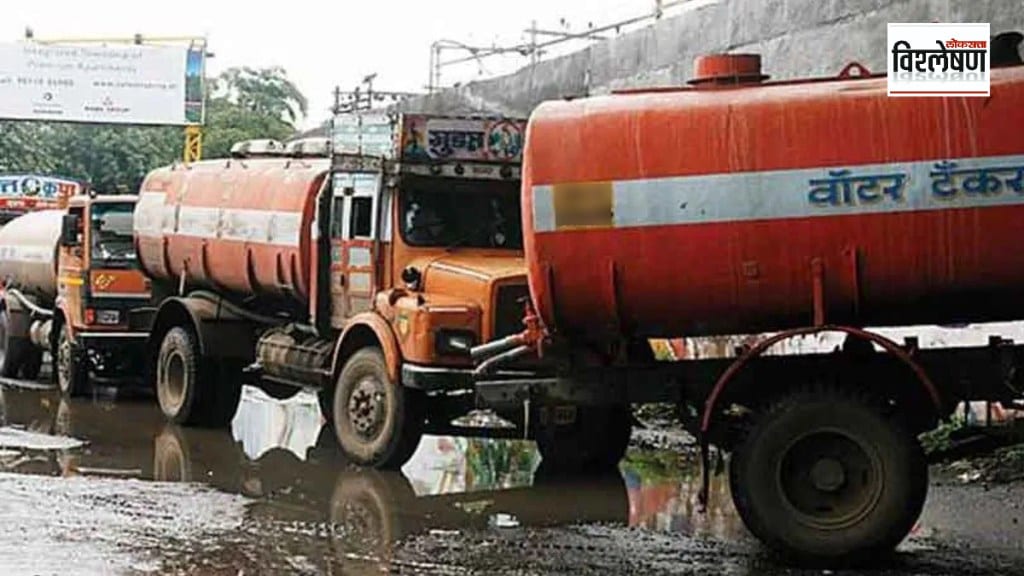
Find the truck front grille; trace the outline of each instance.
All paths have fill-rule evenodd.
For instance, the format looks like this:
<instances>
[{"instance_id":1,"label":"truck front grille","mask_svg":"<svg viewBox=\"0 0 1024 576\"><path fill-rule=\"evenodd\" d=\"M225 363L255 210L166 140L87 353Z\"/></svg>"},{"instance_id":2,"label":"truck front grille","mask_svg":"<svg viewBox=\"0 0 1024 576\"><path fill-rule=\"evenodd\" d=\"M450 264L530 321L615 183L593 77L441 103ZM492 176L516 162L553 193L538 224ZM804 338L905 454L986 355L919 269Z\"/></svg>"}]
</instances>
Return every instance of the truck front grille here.
<instances>
[{"instance_id":1,"label":"truck front grille","mask_svg":"<svg viewBox=\"0 0 1024 576\"><path fill-rule=\"evenodd\" d=\"M495 301L494 322L494 329L492 339L497 339L521 332L524 328L523 323L524 304L529 297L529 287L525 284L512 284L498 287Z\"/></svg>"}]
</instances>

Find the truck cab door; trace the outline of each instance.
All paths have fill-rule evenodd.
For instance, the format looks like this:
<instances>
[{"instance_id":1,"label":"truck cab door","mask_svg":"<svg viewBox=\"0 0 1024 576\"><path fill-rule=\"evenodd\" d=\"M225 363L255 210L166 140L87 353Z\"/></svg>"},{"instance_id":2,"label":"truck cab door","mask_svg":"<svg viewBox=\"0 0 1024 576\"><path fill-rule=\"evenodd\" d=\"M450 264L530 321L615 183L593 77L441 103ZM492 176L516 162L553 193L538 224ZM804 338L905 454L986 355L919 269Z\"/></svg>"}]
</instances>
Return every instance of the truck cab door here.
<instances>
[{"instance_id":1,"label":"truck cab door","mask_svg":"<svg viewBox=\"0 0 1024 576\"><path fill-rule=\"evenodd\" d=\"M334 174L331 216L331 271L330 275L331 313L331 325L337 328L343 327L347 319L354 315L371 309L373 298L377 288L377 259L379 231L380 189L381 178L379 173L343 173Z\"/></svg>"},{"instance_id":2,"label":"truck cab door","mask_svg":"<svg viewBox=\"0 0 1024 576\"><path fill-rule=\"evenodd\" d=\"M86 209L80 205L68 208L67 214L78 216L79 230L77 245L71 246L60 246L58 256L58 306L62 308L67 315L66 322L73 327L82 326L84 322L83 314L84 306L84 292L87 279L89 248L91 241L87 219L89 215Z\"/></svg>"}]
</instances>

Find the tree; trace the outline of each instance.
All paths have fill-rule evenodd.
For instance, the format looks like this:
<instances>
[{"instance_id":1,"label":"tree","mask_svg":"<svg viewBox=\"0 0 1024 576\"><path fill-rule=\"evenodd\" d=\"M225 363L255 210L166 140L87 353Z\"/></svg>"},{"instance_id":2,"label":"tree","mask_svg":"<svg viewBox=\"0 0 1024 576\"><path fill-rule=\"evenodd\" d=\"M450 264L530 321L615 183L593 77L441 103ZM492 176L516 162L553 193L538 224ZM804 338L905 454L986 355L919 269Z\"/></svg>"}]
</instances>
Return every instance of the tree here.
<instances>
[{"instance_id":1,"label":"tree","mask_svg":"<svg viewBox=\"0 0 1024 576\"><path fill-rule=\"evenodd\" d=\"M308 104L306 98L288 78L284 69L280 67L257 69L245 67L227 69L215 83L214 89L223 93L227 99L244 109L268 117L282 119L291 124L307 114Z\"/></svg>"},{"instance_id":2,"label":"tree","mask_svg":"<svg viewBox=\"0 0 1024 576\"><path fill-rule=\"evenodd\" d=\"M307 99L288 78L282 68L255 69L243 67L228 69L212 82L212 91L207 100L207 123L204 141L204 156L212 158L228 156L231 145L238 141L261 138L284 140L295 134L294 122L307 113Z\"/></svg>"},{"instance_id":3,"label":"tree","mask_svg":"<svg viewBox=\"0 0 1024 576\"><path fill-rule=\"evenodd\" d=\"M157 166L171 162L181 153L181 133L175 128L12 122L0 122L0 171L44 173L70 177L86 181L99 192L136 192L147 172Z\"/></svg>"}]
</instances>

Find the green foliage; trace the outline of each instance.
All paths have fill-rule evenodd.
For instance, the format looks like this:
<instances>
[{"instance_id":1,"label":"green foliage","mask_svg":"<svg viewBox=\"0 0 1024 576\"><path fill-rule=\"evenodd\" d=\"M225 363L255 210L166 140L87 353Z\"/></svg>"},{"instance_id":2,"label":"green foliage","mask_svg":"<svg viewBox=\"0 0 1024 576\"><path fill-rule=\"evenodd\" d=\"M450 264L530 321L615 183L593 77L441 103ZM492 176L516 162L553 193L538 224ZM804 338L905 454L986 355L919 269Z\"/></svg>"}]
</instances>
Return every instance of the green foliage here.
<instances>
[{"instance_id":1,"label":"green foliage","mask_svg":"<svg viewBox=\"0 0 1024 576\"><path fill-rule=\"evenodd\" d=\"M290 124L306 115L308 106L306 98L288 78L283 68L277 67L258 69L242 67L227 69L214 83L215 90L222 93L229 100L244 110L266 117L285 120Z\"/></svg>"},{"instance_id":2,"label":"green foliage","mask_svg":"<svg viewBox=\"0 0 1024 576\"><path fill-rule=\"evenodd\" d=\"M656 483L668 480L676 480L688 477L695 473L697 467L687 468L681 467L679 454L675 452L666 450L630 450L620 464L620 468L637 476L645 483Z\"/></svg>"},{"instance_id":3,"label":"green foliage","mask_svg":"<svg viewBox=\"0 0 1024 576\"><path fill-rule=\"evenodd\" d=\"M181 129L173 127L147 127L0 121L0 172L29 172L66 176L90 182L93 188L102 192L135 193L148 171L180 159L184 140ZM292 123L307 111L306 99L280 68L260 69L241 68L228 70L209 84L215 89L208 97L204 130L204 158L226 157L232 144L241 140L260 138L287 139L296 131Z\"/></svg>"},{"instance_id":4,"label":"green foliage","mask_svg":"<svg viewBox=\"0 0 1024 576\"><path fill-rule=\"evenodd\" d=\"M924 433L920 435L919 439L924 450L927 454L931 454L945 451L952 447L953 443L953 436L965 427L963 420L958 418L951 418L940 423L938 427L933 430Z\"/></svg>"}]
</instances>

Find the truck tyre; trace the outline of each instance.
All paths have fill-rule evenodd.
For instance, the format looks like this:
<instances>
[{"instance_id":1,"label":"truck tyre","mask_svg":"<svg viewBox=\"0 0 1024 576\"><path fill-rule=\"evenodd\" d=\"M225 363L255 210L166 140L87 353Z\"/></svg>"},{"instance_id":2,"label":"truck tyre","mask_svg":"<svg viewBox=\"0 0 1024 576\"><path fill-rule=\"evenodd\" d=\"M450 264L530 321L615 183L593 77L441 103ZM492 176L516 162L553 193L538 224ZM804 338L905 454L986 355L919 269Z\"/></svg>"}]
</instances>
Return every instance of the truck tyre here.
<instances>
[{"instance_id":1,"label":"truck tyre","mask_svg":"<svg viewBox=\"0 0 1024 576\"><path fill-rule=\"evenodd\" d=\"M241 391L241 369L235 370L236 364L224 359L214 364L203 359L199 350L196 338L190 330L182 327L174 327L165 334L157 356L156 379L157 398L162 411L167 419L176 424L189 426L222 427L228 424L237 409Z\"/></svg>"},{"instance_id":2,"label":"truck tyre","mask_svg":"<svg viewBox=\"0 0 1024 576\"><path fill-rule=\"evenodd\" d=\"M68 334L64 326L60 326L59 331L55 362L58 387L62 395L66 397L72 397L81 395L86 391L88 384L88 370L80 351Z\"/></svg>"},{"instance_id":3,"label":"truck tyre","mask_svg":"<svg viewBox=\"0 0 1024 576\"><path fill-rule=\"evenodd\" d=\"M854 564L892 551L912 528L922 510L928 487L926 459L918 442L899 422L883 415L880 406L852 392L840 390L797 392L776 403L760 418L734 452L730 464L730 486L737 511L749 530L772 550L791 560L808 564Z\"/></svg>"},{"instance_id":4,"label":"truck tyre","mask_svg":"<svg viewBox=\"0 0 1024 576\"><path fill-rule=\"evenodd\" d=\"M22 363L22 359L26 348L29 343L23 339L17 337L11 333L10 326L10 313L5 309L0 312L0 375L7 378L17 378Z\"/></svg>"},{"instance_id":5,"label":"truck tyre","mask_svg":"<svg viewBox=\"0 0 1024 576\"><path fill-rule=\"evenodd\" d=\"M333 411L334 428L342 451L348 459L359 465L387 469L398 469L410 458L418 446L424 427L424 399L417 391L408 389L390 380L383 354L376 348L364 348L351 356L341 371L334 394Z\"/></svg>"},{"instance_id":6,"label":"truck tyre","mask_svg":"<svg viewBox=\"0 0 1024 576\"><path fill-rule=\"evenodd\" d=\"M541 421L537 423L535 439L543 460L542 466L548 474L598 473L614 470L625 454L632 433L632 415L629 405L577 407L575 421L570 424L561 425L551 421L545 422Z\"/></svg>"}]
</instances>

